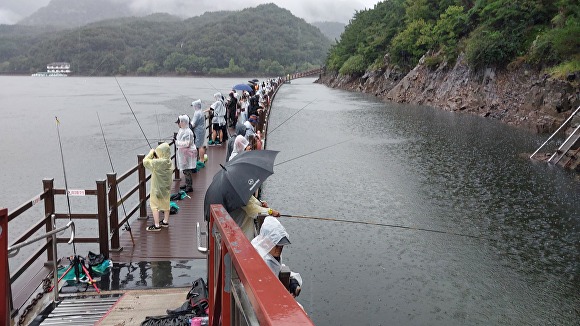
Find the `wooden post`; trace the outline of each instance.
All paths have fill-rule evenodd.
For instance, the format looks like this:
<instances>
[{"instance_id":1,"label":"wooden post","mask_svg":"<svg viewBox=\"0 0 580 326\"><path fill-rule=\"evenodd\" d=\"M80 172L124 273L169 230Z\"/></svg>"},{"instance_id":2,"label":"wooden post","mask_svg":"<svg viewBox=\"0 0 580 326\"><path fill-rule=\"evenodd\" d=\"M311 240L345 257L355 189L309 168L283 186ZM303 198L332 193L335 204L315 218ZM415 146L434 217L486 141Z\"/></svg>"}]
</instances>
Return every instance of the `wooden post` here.
<instances>
[{"instance_id":1,"label":"wooden post","mask_svg":"<svg viewBox=\"0 0 580 326\"><path fill-rule=\"evenodd\" d=\"M43 179L43 188L45 196L44 195L45 215L45 229L47 233L53 230L53 227L50 222L50 216L55 213L54 185L54 179ZM51 246L47 246L47 261L52 261L54 254Z\"/></svg>"},{"instance_id":2,"label":"wooden post","mask_svg":"<svg viewBox=\"0 0 580 326\"><path fill-rule=\"evenodd\" d=\"M139 182L138 186L140 209L139 219L147 219L146 195L146 173L145 169L143 165L143 160L146 155L140 154L138 156L138 182Z\"/></svg>"},{"instance_id":3,"label":"wooden post","mask_svg":"<svg viewBox=\"0 0 580 326\"><path fill-rule=\"evenodd\" d=\"M109 220L111 236L111 251L120 251L123 249L120 247L119 236L118 209L117 199L118 195L117 190L117 184L116 173L107 173L108 193Z\"/></svg>"},{"instance_id":4,"label":"wooden post","mask_svg":"<svg viewBox=\"0 0 580 326\"><path fill-rule=\"evenodd\" d=\"M107 203L106 180L96 181L97 191L97 209L98 227L99 249L101 254L108 258L109 256L109 247L107 209Z\"/></svg>"},{"instance_id":5,"label":"wooden post","mask_svg":"<svg viewBox=\"0 0 580 326\"><path fill-rule=\"evenodd\" d=\"M10 305L11 299L10 280L7 249L8 251L8 212L6 208L0 208L0 261L2 266L0 269L0 312L1 324L6 325L10 325Z\"/></svg>"}]
</instances>

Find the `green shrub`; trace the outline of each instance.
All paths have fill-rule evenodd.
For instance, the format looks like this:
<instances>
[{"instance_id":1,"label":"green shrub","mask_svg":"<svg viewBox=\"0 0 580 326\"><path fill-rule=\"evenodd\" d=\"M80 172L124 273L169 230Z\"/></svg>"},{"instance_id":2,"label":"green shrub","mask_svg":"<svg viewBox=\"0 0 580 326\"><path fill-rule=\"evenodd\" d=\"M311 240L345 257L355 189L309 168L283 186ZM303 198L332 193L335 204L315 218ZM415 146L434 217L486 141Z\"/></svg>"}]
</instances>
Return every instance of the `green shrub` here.
<instances>
[{"instance_id":1,"label":"green shrub","mask_svg":"<svg viewBox=\"0 0 580 326\"><path fill-rule=\"evenodd\" d=\"M338 72L342 75L359 75L365 72L367 66L363 55L355 55L347 59Z\"/></svg>"}]
</instances>

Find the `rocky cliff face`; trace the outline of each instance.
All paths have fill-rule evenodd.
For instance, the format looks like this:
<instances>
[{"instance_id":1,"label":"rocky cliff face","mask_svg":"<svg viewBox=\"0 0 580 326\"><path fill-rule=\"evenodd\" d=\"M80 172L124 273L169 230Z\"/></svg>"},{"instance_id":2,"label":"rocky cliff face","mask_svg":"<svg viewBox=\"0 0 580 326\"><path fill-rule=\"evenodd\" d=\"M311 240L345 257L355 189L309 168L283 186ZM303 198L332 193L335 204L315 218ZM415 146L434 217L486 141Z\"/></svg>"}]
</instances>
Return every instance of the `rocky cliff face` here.
<instances>
[{"instance_id":1,"label":"rocky cliff face","mask_svg":"<svg viewBox=\"0 0 580 326\"><path fill-rule=\"evenodd\" d=\"M332 87L369 93L388 101L403 103L426 105L450 111L462 111L496 119L511 125L525 127L540 133L551 132L558 128L580 104L579 74L570 76L569 81L556 80L522 66L499 70L489 68L482 72L474 72L469 68L462 54L453 67L442 65L435 69L429 69L422 59L413 70L406 74L395 68L388 68L384 70L367 72L361 77L331 75L323 75L320 82ZM580 124L580 117L573 121L572 126Z\"/></svg>"}]
</instances>

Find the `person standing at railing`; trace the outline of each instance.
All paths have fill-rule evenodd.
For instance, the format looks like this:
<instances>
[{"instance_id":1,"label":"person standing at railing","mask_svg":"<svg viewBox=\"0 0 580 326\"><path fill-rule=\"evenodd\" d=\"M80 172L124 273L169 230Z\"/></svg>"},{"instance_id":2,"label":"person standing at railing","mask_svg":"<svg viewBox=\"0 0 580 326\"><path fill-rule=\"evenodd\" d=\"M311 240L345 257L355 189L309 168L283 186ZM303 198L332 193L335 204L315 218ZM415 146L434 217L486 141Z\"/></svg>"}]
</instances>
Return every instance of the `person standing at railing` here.
<instances>
[{"instance_id":1,"label":"person standing at railing","mask_svg":"<svg viewBox=\"0 0 580 326\"><path fill-rule=\"evenodd\" d=\"M160 231L162 226L169 227L170 199L170 190L172 181L173 167L171 160L171 151L170 146L166 143L162 143L155 149L151 149L147 156L143 159L143 166L147 169L151 171L150 202L150 206L154 220L154 224L146 228L147 231ZM161 222L159 218L159 211L164 211L164 218Z\"/></svg>"},{"instance_id":2,"label":"person standing at railing","mask_svg":"<svg viewBox=\"0 0 580 326\"><path fill-rule=\"evenodd\" d=\"M214 94L215 101L210 107L210 111L214 112L213 113L212 124L212 138L209 142L209 145L219 145L226 140L224 140L224 130L226 126L226 110L221 93L218 92ZM218 140L215 140L217 136Z\"/></svg>"},{"instance_id":3,"label":"person standing at railing","mask_svg":"<svg viewBox=\"0 0 580 326\"><path fill-rule=\"evenodd\" d=\"M281 256L284 246L291 244L288 233L278 219L271 216L266 216L260 230L259 235L254 238L251 242L254 247L270 268L274 274L278 277L283 265ZM299 273L290 272L290 280L289 291L295 298L301 293L302 279Z\"/></svg>"},{"instance_id":4,"label":"person standing at railing","mask_svg":"<svg viewBox=\"0 0 580 326\"><path fill-rule=\"evenodd\" d=\"M178 134L176 136L175 142L177 149L177 168L182 171L185 177L185 185L183 188L187 194L188 193L193 191L192 184L192 174L197 172L197 149L194 143L194 136L192 130L190 129L189 118L187 115L180 115L177 120L179 128Z\"/></svg>"},{"instance_id":5,"label":"person standing at railing","mask_svg":"<svg viewBox=\"0 0 580 326\"><path fill-rule=\"evenodd\" d=\"M195 145L198 151L198 158L197 167L201 168L205 167L205 149L207 145L207 141L205 123L205 116L202 110L202 102L199 98L198 100L191 102L194 109L194 113L191 122L191 126L193 130L195 141Z\"/></svg>"}]
</instances>

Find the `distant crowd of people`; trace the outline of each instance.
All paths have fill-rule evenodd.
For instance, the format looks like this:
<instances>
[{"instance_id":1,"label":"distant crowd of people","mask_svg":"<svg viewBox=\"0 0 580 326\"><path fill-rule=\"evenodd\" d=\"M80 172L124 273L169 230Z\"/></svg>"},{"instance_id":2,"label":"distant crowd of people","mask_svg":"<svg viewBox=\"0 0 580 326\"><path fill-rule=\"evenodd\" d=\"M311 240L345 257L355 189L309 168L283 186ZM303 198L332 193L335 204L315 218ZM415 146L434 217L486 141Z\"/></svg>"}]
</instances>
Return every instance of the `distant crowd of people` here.
<instances>
[{"instance_id":1,"label":"distant crowd of people","mask_svg":"<svg viewBox=\"0 0 580 326\"><path fill-rule=\"evenodd\" d=\"M177 168L182 172L186 183L179 188L187 193L193 192L193 174L204 168L207 160L206 147L227 144L225 163L246 151L263 149L263 139L259 129L260 115L269 108L272 95L281 82L281 77L260 82L251 81L247 90L232 90L226 100L219 91L213 95L215 101L204 111L202 100L192 101L193 113L191 118L185 114L179 115L176 122L179 128L175 138ZM276 217L280 216L279 212L269 207L267 203L252 196L246 205L229 213L273 272L278 276L282 265L281 254L284 246L290 244L289 235ZM143 161L144 166L151 171L151 184L150 205L155 223L147 227L147 231L158 231L169 226L170 196L173 169L170 146L166 143L162 143L156 149L152 149ZM291 273L290 291L294 297L300 293L302 279L298 273ZM255 221L258 215L266 216L258 234L256 234ZM229 128L235 128L235 137L229 137ZM163 219L160 218L160 212L164 213Z\"/></svg>"}]
</instances>

